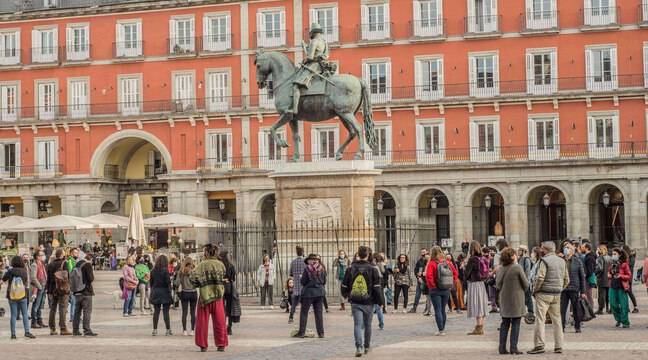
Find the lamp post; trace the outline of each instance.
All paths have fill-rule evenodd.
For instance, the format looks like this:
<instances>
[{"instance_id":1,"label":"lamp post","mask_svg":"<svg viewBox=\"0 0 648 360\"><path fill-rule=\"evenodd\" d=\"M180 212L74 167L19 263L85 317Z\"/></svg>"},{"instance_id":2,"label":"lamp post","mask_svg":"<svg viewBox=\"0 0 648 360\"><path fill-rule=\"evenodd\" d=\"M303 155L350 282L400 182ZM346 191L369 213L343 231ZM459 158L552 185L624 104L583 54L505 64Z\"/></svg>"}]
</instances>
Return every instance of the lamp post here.
<instances>
[{"instance_id":1,"label":"lamp post","mask_svg":"<svg viewBox=\"0 0 648 360\"><path fill-rule=\"evenodd\" d=\"M603 206L607 208L610 204L610 196L608 192L606 191L605 191L602 196L602 202Z\"/></svg>"},{"instance_id":2,"label":"lamp post","mask_svg":"<svg viewBox=\"0 0 648 360\"><path fill-rule=\"evenodd\" d=\"M486 209L490 210L490 209L492 205L492 200L491 196L487 194L484 199L484 204L486 208Z\"/></svg>"},{"instance_id":3,"label":"lamp post","mask_svg":"<svg viewBox=\"0 0 648 360\"><path fill-rule=\"evenodd\" d=\"M14 215L16 210L16 209L15 205L11 204L9 207L9 213L10 215Z\"/></svg>"},{"instance_id":4,"label":"lamp post","mask_svg":"<svg viewBox=\"0 0 648 360\"><path fill-rule=\"evenodd\" d=\"M224 218L226 207L226 203L224 199L220 199L218 203L218 208L221 215L221 220L225 220Z\"/></svg>"},{"instance_id":5,"label":"lamp post","mask_svg":"<svg viewBox=\"0 0 648 360\"><path fill-rule=\"evenodd\" d=\"M430 201L430 208L432 209L436 209L438 205L438 198L437 200L436 196L433 196Z\"/></svg>"},{"instance_id":6,"label":"lamp post","mask_svg":"<svg viewBox=\"0 0 648 360\"><path fill-rule=\"evenodd\" d=\"M382 225L382 211L384 208L384 201L382 197L377 200L376 204L376 208L378 213L378 232L379 236L378 240L378 249L381 249L380 244L381 246L382 240L380 234L380 228Z\"/></svg>"}]
</instances>

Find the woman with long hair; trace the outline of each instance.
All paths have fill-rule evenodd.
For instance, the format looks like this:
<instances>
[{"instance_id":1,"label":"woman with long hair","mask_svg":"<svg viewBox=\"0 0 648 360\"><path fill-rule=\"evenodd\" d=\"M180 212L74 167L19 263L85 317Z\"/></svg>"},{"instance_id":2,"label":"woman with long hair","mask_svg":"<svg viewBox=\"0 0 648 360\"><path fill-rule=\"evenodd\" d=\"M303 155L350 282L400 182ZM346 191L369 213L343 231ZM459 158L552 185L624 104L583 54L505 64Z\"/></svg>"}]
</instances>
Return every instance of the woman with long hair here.
<instances>
[{"instance_id":1,"label":"woman with long hair","mask_svg":"<svg viewBox=\"0 0 648 360\"><path fill-rule=\"evenodd\" d=\"M169 313L173 300L171 289L172 289L172 284L168 266L170 265L168 259L165 255L161 255L156 259L154 267L151 273L151 278L150 282L151 288L151 296L150 303L154 306L153 323L153 330L152 335L157 336L157 327L161 310L162 310L166 329L166 335L168 336L173 335L170 326L170 317Z\"/></svg>"},{"instance_id":2,"label":"woman with long hair","mask_svg":"<svg viewBox=\"0 0 648 360\"><path fill-rule=\"evenodd\" d=\"M440 336L446 335L445 328L447 317L445 310L450 298L450 288L446 287L440 280L449 280L449 284L454 284L458 277L458 272L454 265L451 261L447 260L443 250L438 246L433 246L430 251L430 260L427 265L425 274L425 279L428 290L428 295L434 309L435 320L438 330L435 335ZM450 270L451 274L445 272L445 270ZM447 275L451 275L450 279Z\"/></svg>"},{"instance_id":3,"label":"woman with long hair","mask_svg":"<svg viewBox=\"0 0 648 360\"><path fill-rule=\"evenodd\" d=\"M409 288L412 284L411 275L409 264L409 257L405 254L400 254L398 257L396 266L394 267L393 272L395 292L394 297L394 313L398 311L399 297L402 292L403 296L403 300L404 300L402 313L406 313L407 308L408 304L408 294Z\"/></svg>"},{"instance_id":4,"label":"woman with long hair","mask_svg":"<svg viewBox=\"0 0 648 360\"><path fill-rule=\"evenodd\" d=\"M270 310L274 310L273 303L273 288L275 277L275 272L274 265L271 260L267 254L262 257L262 263L259 267L257 271L257 285L260 291L260 301L261 309L264 310L266 309L266 299Z\"/></svg>"},{"instance_id":5,"label":"woman with long hair","mask_svg":"<svg viewBox=\"0 0 648 360\"><path fill-rule=\"evenodd\" d=\"M629 283L629 287L627 291L628 296L633 305L632 313L638 313L639 311L636 298L633 292L632 284L634 276L634 272L636 259L636 251L632 249L625 243L621 248L627 253L627 260L629 268L631 275L631 280Z\"/></svg>"},{"instance_id":6,"label":"woman with long hair","mask_svg":"<svg viewBox=\"0 0 648 360\"><path fill-rule=\"evenodd\" d=\"M628 263L628 254L621 248L614 248L612 252L612 262L609 273L610 282L609 297L610 306L616 323L616 327L623 326L623 328L629 328L630 324L628 316L629 312L628 293L632 279L631 269Z\"/></svg>"},{"instance_id":7,"label":"woman with long hair","mask_svg":"<svg viewBox=\"0 0 648 360\"><path fill-rule=\"evenodd\" d=\"M463 291L461 286L461 282L459 270L459 264L456 262L452 253L448 252L445 256L447 261L453 264L458 272L458 276L454 283L453 287L450 290L450 300L448 303L448 308L450 312L454 310L458 314L462 313L461 309L464 307L463 298Z\"/></svg>"},{"instance_id":8,"label":"woman with long hair","mask_svg":"<svg viewBox=\"0 0 648 360\"><path fill-rule=\"evenodd\" d=\"M333 267L335 274L336 283L338 288L340 287L342 282L344 279L345 274L351 263L345 251L341 249L338 252L338 256L333 262ZM340 294L339 298L340 302L340 311L345 311L345 301L344 297Z\"/></svg>"},{"instance_id":9,"label":"woman with long hair","mask_svg":"<svg viewBox=\"0 0 648 360\"><path fill-rule=\"evenodd\" d=\"M228 335L232 335L233 316L241 316L233 313L234 308L233 306L234 300L233 296L235 287L236 277L236 270L233 264L231 263L228 251L224 250L219 253L219 260L225 265L224 288L224 300L225 314L227 318L227 331Z\"/></svg>"},{"instance_id":10,"label":"woman with long hair","mask_svg":"<svg viewBox=\"0 0 648 360\"><path fill-rule=\"evenodd\" d=\"M488 266L482 256L482 247L478 241L471 241L469 248L469 253L470 257L465 268L465 275L468 283L467 292L467 300L468 318L475 318L476 322L475 329L467 335L484 335L484 320L488 313L488 294L484 282L489 277Z\"/></svg>"},{"instance_id":11,"label":"woman with long hair","mask_svg":"<svg viewBox=\"0 0 648 360\"><path fill-rule=\"evenodd\" d=\"M319 256L315 254L311 254L305 259L306 267L302 274L300 281L302 286L301 295L300 323L298 332L293 337L304 337L306 329L308 314L311 306L313 306L318 337L323 339L324 335L323 312L324 298L326 294L325 289L327 275L325 267L321 262Z\"/></svg>"},{"instance_id":12,"label":"woman with long hair","mask_svg":"<svg viewBox=\"0 0 648 360\"><path fill-rule=\"evenodd\" d=\"M195 321L197 298L197 291L190 280L190 273L195 267L194 260L190 257L186 257L181 266L180 270L176 276L175 281L174 279L175 286L178 290L182 312L182 317L183 335L188 336L192 336L195 329ZM191 320L191 328L190 332L187 332L187 316L190 312Z\"/></svg>"},{"instance_id":13,"label":"woman with long hair","mask_svg":"<svg viewBox=\"0 0 648 360\"><path fill-rule=\"evenodd\" d=\"M11 269L6 272L1 280L8 283L6 296L10 306L10 312L11 316L10 321L11 339L16 339L16 325L18 314L22 314L22 318L25 337L32 339L36 337L30 333L30 325L28 311L28 290L29 284L28 277L28 273L20 256L14 256L11 260Z\"/></svg>"},{"instance_id":14,"label":"woman with long hair","mask_svg":"<svg viewBox=\"0 0 648 360\"><path fill-rule=\"evenodd\" d=\"M123 315L124 317L133 316L132 312L135 298L136 290L139 284L134 268L135 264L135 256L129 256L126 260L126 266L123 267L123 300L124 298Z\"/></svg>"}]
</instances>

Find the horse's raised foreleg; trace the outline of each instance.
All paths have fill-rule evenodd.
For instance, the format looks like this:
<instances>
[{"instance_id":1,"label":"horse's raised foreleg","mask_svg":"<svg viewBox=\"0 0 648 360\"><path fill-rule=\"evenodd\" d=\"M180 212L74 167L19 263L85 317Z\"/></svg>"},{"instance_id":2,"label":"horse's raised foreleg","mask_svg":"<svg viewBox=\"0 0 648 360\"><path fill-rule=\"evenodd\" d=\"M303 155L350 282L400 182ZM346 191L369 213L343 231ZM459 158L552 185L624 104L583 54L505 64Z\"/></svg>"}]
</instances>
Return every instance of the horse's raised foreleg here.
<instances>
[{"instance_id":1,"label":"horse's raised foreleg","mask_svg":"<svg viewBox=\"0 0 648 360\"><path fill-rule=\"evenodd\" d=\"M277 133L277 130L282 127L286 124L293 118L291 114L282 113L279 118L277 122L271 126L270 130L269 130L271 135L275 141L276 144L283 148L287 148L289 146L286 140L281 138Z\"/></svg>"},{"instance_id":2,"label":"horse's raised foreleg","mask_svg":"<svg viewBox=\"0 0 648 360\"><path fill-rule=\"evenodd\" d=\"M295 162L299 161L300 157L300 149L299 143L300 145L301 139L299 133L299 127L298 122L296 118L293 118L290 122L289 120L289 125L291 130L293 141L293 155L292 159L294 163Z\"/></svg>"},{"instance_id":3,"label":"horse's raised foreleg","mask_svg":"<svg viewBox=\"0 0 648 360\"><path fill-rule=\"evenodd\" d=\"M338 114L343 124L347 129L350 135L345 142L338 151L340 154L340 159L347 145L357 136L359 141L359 147L354 156L354 159L358 160L362 159L363 155L365 151L365 143L361 128L357 122L355 116L351 113L345 113L341 114ZM337 153L336 156L337 159Z\"/></svg>"},{"instance_id":4,"label":"horse's raised foreleg","mask_svg":"<svg viewBox=\"0 0 648 360\"><path fill-rule=\"evenodd\" d=\"M342 160L344 152L346 148L356 136L360 135L359 134L356 129L353 125L354 121L353 120L353 115L345 113L343 114L338 114L343 125L348 131L348 135L344 142L340 146L336 153L336 160Z\"/></svg>"}]
</instances>

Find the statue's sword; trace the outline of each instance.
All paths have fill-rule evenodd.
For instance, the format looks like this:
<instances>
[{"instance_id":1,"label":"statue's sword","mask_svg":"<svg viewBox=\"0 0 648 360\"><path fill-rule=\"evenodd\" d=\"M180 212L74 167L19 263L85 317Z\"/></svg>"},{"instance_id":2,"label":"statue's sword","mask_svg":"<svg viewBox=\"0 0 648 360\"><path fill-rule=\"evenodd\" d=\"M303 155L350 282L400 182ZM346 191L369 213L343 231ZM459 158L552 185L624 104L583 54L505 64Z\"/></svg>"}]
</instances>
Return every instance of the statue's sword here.
<instances>
[{"instance_id":1,"label":"statue's sword","mask_svg":"<svg viewBox=\"0 0 648 360\"><path fill-rule=\"evenodd\" d=\"M330 84L335 87L337 87L337 85L331 81L331 80L312 69L308 67L301 63L299 64L300 68L302 68L306 69L315 75L319 77Z\"/></svg>"}]
</instances>

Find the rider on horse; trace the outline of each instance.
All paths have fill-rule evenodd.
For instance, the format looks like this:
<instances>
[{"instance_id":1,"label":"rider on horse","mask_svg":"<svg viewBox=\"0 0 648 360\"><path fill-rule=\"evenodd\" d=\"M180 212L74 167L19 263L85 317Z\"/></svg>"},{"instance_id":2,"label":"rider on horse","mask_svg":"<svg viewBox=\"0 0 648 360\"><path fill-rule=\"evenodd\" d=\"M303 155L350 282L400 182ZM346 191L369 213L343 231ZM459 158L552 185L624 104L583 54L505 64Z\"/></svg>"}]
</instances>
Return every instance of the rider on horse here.
<instances>
[{"instance_id":1,"label":"rider on horse","mask_svg":"<svg viewBox=\"0 0 648 360\"><path fill-rule=\"evenodd\" d=\"M329 55L329 47L323 35L323 31L321 27L318 23L313 23L309 32L310 40L307 48L305 48L306 53L306 57L298 69L293 82L293 98L292 108L286 112L293 115L298 113L299 102L302 88L309 88L315 73L322 74L330 67L326 61Z\"/></svg>"}]
</instances>

